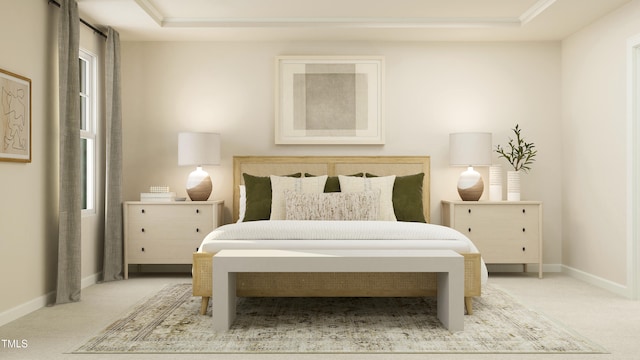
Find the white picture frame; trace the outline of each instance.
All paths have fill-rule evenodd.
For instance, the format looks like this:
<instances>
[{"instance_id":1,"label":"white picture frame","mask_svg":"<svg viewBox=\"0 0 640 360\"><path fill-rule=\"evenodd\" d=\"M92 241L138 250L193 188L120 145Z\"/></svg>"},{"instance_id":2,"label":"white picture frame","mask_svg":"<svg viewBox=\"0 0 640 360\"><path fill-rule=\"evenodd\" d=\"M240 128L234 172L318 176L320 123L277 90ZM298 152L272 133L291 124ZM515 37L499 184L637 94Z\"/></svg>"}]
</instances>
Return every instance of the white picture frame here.
<instances>
[{"instance_id":1,"label":"white picture frame","mask_svg":"<svg viewBox=\"0 0 640 360\"><path fill-rule=\"evenodd\" d=\"M0 161L31 163L32 159L31 150L31 128L32 124L31 115L31 80L23 76L1 69L0 70Z\"/></svg>"},{"instance_id":2,"label":"white picture frame","mask_svg":"<svg viewBox=\"0 0 640 360\"><path fill-rule=\"evenodd\" d=\"M384 57L378 56L278 56L276 59L275 144L317 144L384 145Z\"/></svg>"}]
</instances>

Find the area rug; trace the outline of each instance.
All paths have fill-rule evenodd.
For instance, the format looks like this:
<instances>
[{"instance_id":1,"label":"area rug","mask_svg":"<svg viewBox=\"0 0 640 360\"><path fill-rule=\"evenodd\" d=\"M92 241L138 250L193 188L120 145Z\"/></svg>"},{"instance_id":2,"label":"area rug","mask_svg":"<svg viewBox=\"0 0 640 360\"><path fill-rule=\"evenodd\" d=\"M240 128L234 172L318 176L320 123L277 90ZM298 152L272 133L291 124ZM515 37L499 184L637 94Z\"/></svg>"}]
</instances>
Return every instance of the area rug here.
<instances>
[{"instance_id":1,"label":"area rug","mask_svg":"<svg viewBox=\"0 0 640 360\"><path fill-rule=\"evenodd\" d=\"M526 307L504 291L494 286L483 287L483 296L474 300L474 314L465 318L464 331L452 333L443 327L437 318L435 298L241 298L237 304L237 318L228 332L212 331L211 306L207 315L199 315L200 298L192 297L190 283L168 286L139 304L125 316L77 349L75 353L600 353L607 352L602 347Z\"/></svg>"}]
</instances>

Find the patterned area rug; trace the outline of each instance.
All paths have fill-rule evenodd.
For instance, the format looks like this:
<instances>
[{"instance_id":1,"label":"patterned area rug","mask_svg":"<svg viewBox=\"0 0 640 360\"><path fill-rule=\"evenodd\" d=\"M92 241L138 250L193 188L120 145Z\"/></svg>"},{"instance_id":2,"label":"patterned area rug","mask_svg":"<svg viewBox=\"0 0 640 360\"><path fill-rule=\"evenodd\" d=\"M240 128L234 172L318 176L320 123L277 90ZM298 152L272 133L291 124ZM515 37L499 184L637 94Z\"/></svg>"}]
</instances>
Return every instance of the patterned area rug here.
<instances>
[{"instance_id":1,"label":"patterned area rug","mask_svg":"<svg viewBox=\"0 0 640 360\"><path fill-rule=\"evenodd\" d=\"M465 331L452 333L442 327L437 318L435 298L240 298L237 308L238 314L230 331L217 333L212 330L211 307L207 316L199 315L200 299L191 296L191 284L169 285L155 295L138 304L131 312L77 349L75 353L600 353L607 352L603 348L526 307L506 293L492 285L483 289L483 296L474 301L474 315L465 316Z\"/></svg>"}]
</instances>

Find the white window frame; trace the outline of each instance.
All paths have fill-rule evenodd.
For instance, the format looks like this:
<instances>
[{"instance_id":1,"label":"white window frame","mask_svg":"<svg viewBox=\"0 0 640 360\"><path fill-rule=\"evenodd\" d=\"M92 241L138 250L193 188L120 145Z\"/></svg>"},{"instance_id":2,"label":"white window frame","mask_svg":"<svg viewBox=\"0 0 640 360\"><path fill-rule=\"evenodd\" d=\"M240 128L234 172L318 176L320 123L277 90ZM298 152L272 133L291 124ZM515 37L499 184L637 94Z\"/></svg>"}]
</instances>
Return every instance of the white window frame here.
<instances>
[{"instance_id":1,"label":"white window frame","mask_svg":"<svg viewBox=\"0 0 640 360\"><path fill-rule=\"evenodd\" d=\"M86 73L84 77L87 83L85 88L86 92L80 91L80 96L86 98L86 128L82 130L82 118L84 115L81 108L81 122L80 137L87 140L87 170L85 175L87 184L86 193L87 206L82 211L83 215L96 214L96 190L97 186L96 179L96 144L97 138L96 134L97 130L97 63L96 56L84 49L80 49L79 54L79 59L86 62Z\"/></svg>"}]
</instances>

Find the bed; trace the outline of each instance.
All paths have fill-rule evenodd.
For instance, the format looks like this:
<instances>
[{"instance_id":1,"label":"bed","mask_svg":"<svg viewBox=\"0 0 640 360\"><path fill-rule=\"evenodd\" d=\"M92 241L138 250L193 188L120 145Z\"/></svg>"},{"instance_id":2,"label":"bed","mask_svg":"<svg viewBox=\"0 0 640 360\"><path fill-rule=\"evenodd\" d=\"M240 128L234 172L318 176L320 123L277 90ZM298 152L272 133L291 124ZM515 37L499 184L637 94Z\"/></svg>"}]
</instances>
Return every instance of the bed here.
<instances>
[{"instance_id":1,"label":"bed","mask_svg":"<svg viewBox=\"0 0 640 360\"><path fill-rule=\"evenodd\" d=\"M336 157L314 156L235 156L233 163L233 223L220 227L206 236L193 260L193 295L202 297L201 314L205 313L211 296L213 255L223 249L254 248L299 249L452 249L465 256L465 307L468 314L472 314L472 298L481 295L481 288L487 277L486 268L477 249L469 239L455 230L430 223L430 201L429 184L430 158L425 156L340 156ZM435 274L413 273L241 273L237 279L237 295L241 297L320 297L373 296L419 297L436 295L437 284ZM262 182L272 180L270 206L284 202L286 215L299 214L301 207L292 207L295 200L307 204L310 198L324 195L307 195L286 191L283 199L280 182L300 184L303 180L290 180L284 177L296 179L321 178L304 180L307 184L325 184L322 193L335 192L328 183L343 185L342 196L353 190L353 196L361 197L366 193L376 198L357 201L383 201L384 187L373 192L358 192L348 187L352 183L360 186L363 182L381 184L393 181L393 214L399 221L377 221L386 214L358 214L374 221L336 221L332 219L319 221L294 218L282 218L264 219L264 214L256 213L255 178ZM397 193L401 183L409 189L404 195L404 199ZM237 222L240 216L253 221ZM254 197L247 196L249 186Z\"/></svg>"}]
</instances>

